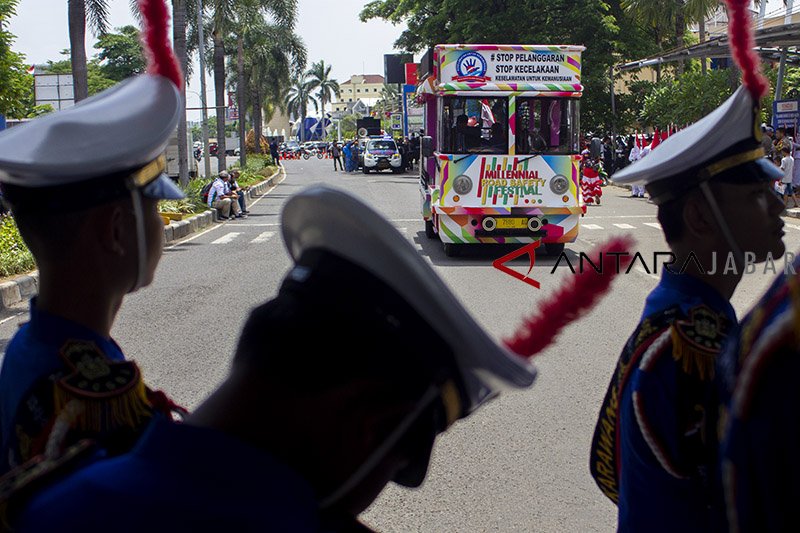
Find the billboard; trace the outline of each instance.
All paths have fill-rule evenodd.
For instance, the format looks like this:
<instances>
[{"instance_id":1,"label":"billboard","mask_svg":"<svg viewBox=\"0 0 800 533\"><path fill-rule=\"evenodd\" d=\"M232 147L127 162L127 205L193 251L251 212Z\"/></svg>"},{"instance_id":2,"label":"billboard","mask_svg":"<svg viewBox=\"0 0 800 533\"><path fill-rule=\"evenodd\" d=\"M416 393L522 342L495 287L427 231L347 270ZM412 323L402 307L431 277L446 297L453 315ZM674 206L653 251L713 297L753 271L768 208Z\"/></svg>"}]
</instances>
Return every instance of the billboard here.
<instances>
[{"instance_id":1,"label":"billboard","mask_svg":"<svg viewBox=\"0 0 800 533\"><path fill-rule=\"evenodd\" d=\"M404 85L403 90L403 114L404 118L403 125L403 130L404 136L410 136L411 133L418 132L423 129L424 115L424 108L416 102L416 85Z\"/></svg>"},{"instance_id":2,"label":"billboard","mask_svg":"<svg viewBox=\"0 0 800 533\"><path fill-rule=\"evenodd\" d=\"M51 105L53 109L57 111L68 108L74 105L74 95L73 78L72 74L34 74L34 87L35 105Z\"/></svg>"},{"instance_id":3,"label":"billboard","mask_svg":"<svg viewBox=\"0 0 800 533\"><path fill-rule=\"evenodd\" d=\"M773 111L772 124L775 129L779 127L792 128L797 132L797 126L800 121L800 100L777 100L773 102Z\"/></svg>"},{"instance_id":4,"label":"billboard","mask_svg":"<svg viewBox=\"0 0 800 533\"><path fill-rule=\"evenodd\" d=\"M405 71L404 64L413 62L413 54L386 54L384 57L384 76L386 84L403 84L405 81Z\"/></svg>"}]
</instances>

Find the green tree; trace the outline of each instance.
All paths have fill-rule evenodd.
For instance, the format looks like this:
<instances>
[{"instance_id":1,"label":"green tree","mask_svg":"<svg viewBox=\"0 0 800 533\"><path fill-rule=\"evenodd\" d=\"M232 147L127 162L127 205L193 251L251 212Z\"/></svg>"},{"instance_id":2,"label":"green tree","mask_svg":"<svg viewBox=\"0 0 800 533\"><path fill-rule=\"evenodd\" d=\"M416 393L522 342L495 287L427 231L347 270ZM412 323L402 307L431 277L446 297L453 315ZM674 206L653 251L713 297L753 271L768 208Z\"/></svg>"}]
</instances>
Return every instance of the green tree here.
<instances>
[{"instance_id":1,"label":"green tree","mask_svg":"<svg viewBox=\"0 0 800 533\"><path fill-rule=\"evenodd\" d=\"M307 61L305 45L300 37L287 27L264 22L248 31L244 40L244 54L241 71L241 83L252 111L251 115L255 137L254 146L255 152L260 154L263 122L273 115L276 109L285 107L285 98L292 76L301 74ZM242 109L248 109L247 105L242 104Z\"/></svg>"},{"instance_id":2,"label":"green tree","mask_svg":"<svg viewBox=\"0 0 800 533\"><path fill-rule=\"evenodd\" d=\"M96 55L100 62L103 73L106 78L117 81L122 81L134 75L144 73L146 65L139 36L140 32L136 27L130 25L115 29L119 33L105 33L100 36L94 46L100 52Z\"/></svg>"},{"instance_id":3,"label":"green tree","mask_svg":"<svg viewBox=\"0 0 800 533\"><path fill-rule=\"evenodd\" d=\"M25 118L33 109L33 77L27 73L27 67L25 63L25 56L12 50L15 36L7 31L8 20L16 14L15 10L18 4L18 0L0 0L0 114L15 118Z\"/></svg>"},{"instance_id":4,"label":"green tree","mask_svg":"<svg viewBox=\"0 0 800 533\"><path fill-rule=\"evenodd\" d=\"M216 103L217 109L223 110L226 106L226 79L225 58L226 54L225 41L232 35L238 35L245 22L256 13L262 17L268 17L277 25L293 28L296 20L297 10L297 0L208 0L208 6L212 9L211 20L211 36L213 44L213 68ZM218 118L217 132L219 149L218 170L224 170L226 165L224 131L225 120L224 113L219 113Z\"/></svg>"},{"instance_id":5,"label":"green tree","mask_svg":"<svg viewBox=\"0 0 800 533\"><path fill-rule=\"evenodd\" d=\"M667 78L656 84L652 91L646 96L640 117L642 124L663 128L671 124L683 125L693 123L711 112L732 94L727 70L714 70L704 74L698 71L687 72L675 78Z\"/></svg>"},{"instance_id":6,"label":"green tree","mask_svg":"<svg viewBox=\"0 0 800 533\"><path fill-rule=\"evenodd\" d=\"M102 67L97 58L94 58L87 63L87 91L90 96L109 88L117 83L117 81L106 77ZM72 72L71 62L70 59L55 61L48 61L45 70L50 73L55 74L68 74ZM62 55L71 55L69 50L63 50Z\"/></svg>"},{"instance_id":7,"label":"green tree","mask_svg":"<svg viewBox=\"0 0 800 533\"><path fill-rule=\"evenodd\" d=\"M437 44L452 43L491 43L510 44L531 43L554 44L583 44L587 48L583 55L583 68L582 79L585 90L582 106L582 122L590 126L609 124L611 120L609 67L619 59L615 55L617 40L626 37L620 34L620 24L612 9L618 9L618 0L495 0L489 2L475 2L471 0L416 0L412 1L374 0L366 4L360 15L362 22L377 17L396 24L405 23L407 27L395 44L396 48L416 52Z\"/></svg>"},{"instance_id":8,"label":"green tree","mask_svg":"<svg viewBox=\"0 0 800 533\"><path fill-rule=\"evenodd\" d=\"M357 121L360 116L353 114L349 114L342 117L340 125L342 138L345 139L356 137L357 129Z\"/></svg>"},{"instance_id":9,"label":"green tree","mask_svg":"<svg viewBox=\"0 0 800 533\"><path fill-rule=\"evenodd\" d=\"M398 108L400 104L399 97L399 92L397 86L393 84L384 84L381 90L381 98L374 107L374 110L381 113L382 118L386 112L395 112Z\"/></svg>"},{"instance_id":10,"label":"green tree","mask_svg":"<svg viewBox=\"0 0 800 533\"><path fill-rule=\"evenodd\" d=\"M301 77L297 77L293 79L286 95L285 104L289 115L299 121L299 133L301 142L305 141L305 133L304 122L308 112L308 106L310 102L318 112L319 108L317 101L312 95L312 91L305 79Z\"/></svg>"},{"instance_id":11,"label":"green tree","mask_svg":"<svg viewBox=\"0 0 800 533\"><path fill-rule=\"evenodd\" d=\"M340 89L338 81L330 77L332 66L325 64L324 59L313 63L310 69L307 73L309 88L318 91L315 96L319 100L322 114L324 121L325 109L326 103L332 101L332 96L340 97Z\"/></svg>"},{"instance_id":12,"label":"green tree","mask_svg":"<svg viewBox=\"0 0 800 533\"><path fill-rule=\"evenodd\" d=\"M108 0L68 0L68 21L71 61L74 89L75 102L85 99L89 95L88 70L85 43L87 19L91 31L98 36L104 34L108 27Z\"/></svg>"}]
</instances>

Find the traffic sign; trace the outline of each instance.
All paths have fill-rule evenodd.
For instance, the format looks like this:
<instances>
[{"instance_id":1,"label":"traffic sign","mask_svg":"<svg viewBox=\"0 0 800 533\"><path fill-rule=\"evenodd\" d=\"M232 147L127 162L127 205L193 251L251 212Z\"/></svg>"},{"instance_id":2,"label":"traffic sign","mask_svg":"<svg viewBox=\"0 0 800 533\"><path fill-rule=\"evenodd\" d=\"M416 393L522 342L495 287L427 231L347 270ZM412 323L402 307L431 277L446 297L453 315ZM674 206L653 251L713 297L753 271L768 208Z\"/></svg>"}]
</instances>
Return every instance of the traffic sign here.
<instances>
[{"instance_id":1,"label":"traffic sign","mask_svg":"<svg viewBox=\"0 0 800 533\"><path fill-rule=\"evenodd\" d=\"M800 121L800 100L777 100L773 102L773 127L777 129L779 127L792 127L796 128L798 121Z\"/></svg>"}]
</instances>

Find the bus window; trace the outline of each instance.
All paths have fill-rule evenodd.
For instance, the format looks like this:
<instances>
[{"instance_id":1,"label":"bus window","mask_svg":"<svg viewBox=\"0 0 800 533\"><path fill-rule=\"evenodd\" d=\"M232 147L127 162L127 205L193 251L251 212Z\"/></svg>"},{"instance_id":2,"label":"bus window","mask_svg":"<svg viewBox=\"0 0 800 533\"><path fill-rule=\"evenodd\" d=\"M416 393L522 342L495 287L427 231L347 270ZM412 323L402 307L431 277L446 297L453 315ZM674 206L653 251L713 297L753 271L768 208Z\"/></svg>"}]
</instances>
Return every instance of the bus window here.
<instances>
[{"instance_id":1,"label":"bus window","mask_svg":"<svg viewBox=\"0 0 800 533\"><path fill-rule=\"evenodd\" d=\"M442 99L441 130L439 152L451 154L506 154L508 150L508 102L506 97L498 98L476 97L450 97Z\"/></svg>"},{"instance_id":2,"label":"bus window","mask_svg":"<svg viewBox=\"0 0 800 533\"><path fill-rule=\"evenodd\" d=\"M538 98L517 98L517 121L516 154L579 154L579 103L576 99Z\"/></svg>"}]
</instances>

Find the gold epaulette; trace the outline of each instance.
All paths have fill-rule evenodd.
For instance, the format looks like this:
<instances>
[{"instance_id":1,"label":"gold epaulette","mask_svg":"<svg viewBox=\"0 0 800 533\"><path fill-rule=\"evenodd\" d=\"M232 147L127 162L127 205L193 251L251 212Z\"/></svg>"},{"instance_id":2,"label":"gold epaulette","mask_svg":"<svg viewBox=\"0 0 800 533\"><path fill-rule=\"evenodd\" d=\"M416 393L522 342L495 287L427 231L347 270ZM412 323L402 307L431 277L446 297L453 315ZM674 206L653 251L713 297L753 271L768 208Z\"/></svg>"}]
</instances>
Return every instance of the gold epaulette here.
<instances>
[{"instance_id":1,"label":"gold epaulette","mask_svg":"<svg viewBox=\"0 0 800 533\"><path fill-rule=\"evenodd\" d=\"M726 336L722 331L720 316L708 307L702 305L692 309L688 320L676 320L671 327L672 352L674 360L679 363L683 372L704 381L714 378L715 360L722 349Z\"/></svg>"},{"instance_id":2,"label":"gold epaulette","mask_svg":"<svg viewBox=\"0 0 800 533\"><path fill-rule=\"evenodd\" d=\"M133 361L111 361L93 342L79 341L68 341L62 349L61 355L68 367L66 375L54 384L54 414L57 418L72 402L79 402L81 406L71 423L72 428L84 432L101 435L121 428L137 429L152 416L152 406L147 397L146 389L137 366Z\"/></svg>"}]
</instances>

